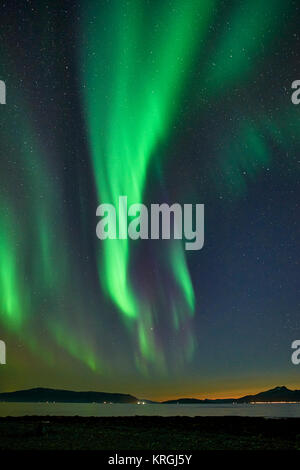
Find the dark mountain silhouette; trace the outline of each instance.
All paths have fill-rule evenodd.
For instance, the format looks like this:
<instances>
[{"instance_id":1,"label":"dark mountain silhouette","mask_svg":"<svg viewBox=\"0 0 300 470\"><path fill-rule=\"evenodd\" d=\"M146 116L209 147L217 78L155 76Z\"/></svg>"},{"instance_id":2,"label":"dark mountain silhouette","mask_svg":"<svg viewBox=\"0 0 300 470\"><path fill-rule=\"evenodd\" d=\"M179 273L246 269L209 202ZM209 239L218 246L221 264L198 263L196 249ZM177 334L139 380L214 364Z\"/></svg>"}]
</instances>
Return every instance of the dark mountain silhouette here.
<instances>
[{"instance_id":1,"label":"dark mountain silhouette","mask_svg":"<svg viewBox=\"0 0 300 470\"><path fill-rule=\"evenodd\" d=\"M202 399L184 398L166 401L162 403L169 404L191 404L196 403L200 404L219 403L240 403L263 402L300 402L300 390L291 390L284 386L279 386L270 390L264 391L254 395L247 395L243 397L236 399L231 398L225 399Z\"/></svg>"},{"instance_id":2,"label":"dark mountain silhouette","mask_svg":"<svg viewBox=\"0 0 300 470\"><path fill-rule=\"evenodd\" d=\"M228 403L232 403L237 401L237 399L230 399L232 398L224 399L205 399L185 398L178 398L180 399L168 400L161 403L164 404L211 404L216 403L214 404L220 403L224 403L222 404Z\"/></svg>"},{"instance_id":3,"label":"dark mountain silhouette","mask_svg":"<svg viewBox=\"0 0 300 470\"><path fill-rule=\"evenodd\" d=\"M137 403L138 399L132 395L116 393L96 392L80 392L64 390L59 390L44 388L33 388L33 389L4 393L0 393L0 401L11 402L54 402L77 403L101 403L105 402L110 403Z\"/></svg>"},{"instance_id":4,"label":"dark mountain silhouette","mask_svg":"<svg viewBox=\"0 0 300 470\"><path fill-rule=\"evenodd\" d=\"M140 402L149 403L159 403L145 399L139 399L129 394L98 392L80 392L65 390L60 390L45 388L34 388L32 389L4 393L0 393L0 402L50 402L73 403L127 403L136 404ZM254 395L247 395L241 398L211 399L181 398L162 402L162 404L221 404L240 403L263 402L300 402L300 390L291 390L283 386L279 386L270 390L264 391Z\"/></svg>"},{"instance_id":5,"label":"dark mountain silhouette","mask_svg":"<svg viewBox=\"0 0 300 470\"><path fill-rule=\"evenodd\" d=\"M248 395L243 397L236 400L238 403L261 402L300 402L300 390L291 390L284 386L279 386L267 391L261 392L255 395Z\"/></svg>"}]
</instances>

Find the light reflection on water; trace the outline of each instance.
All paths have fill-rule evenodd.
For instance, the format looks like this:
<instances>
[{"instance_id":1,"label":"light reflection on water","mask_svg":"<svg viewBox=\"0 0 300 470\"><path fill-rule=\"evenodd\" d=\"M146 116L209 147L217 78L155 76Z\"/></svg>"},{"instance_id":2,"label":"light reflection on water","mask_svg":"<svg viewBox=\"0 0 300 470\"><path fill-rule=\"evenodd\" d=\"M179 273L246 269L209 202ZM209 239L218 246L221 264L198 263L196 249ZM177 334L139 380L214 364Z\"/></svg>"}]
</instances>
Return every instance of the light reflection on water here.
<instances>
[{"instance_id":1,"label":"light reflection on water","mask_svg":"<svg viewBox=\"0 0 300 470\"><path fill-rule=\"evenodd\" d=\"M144 405L126 404L102 404L62 403L0 403L0 417L11 416L40 415L73 416L126 416L144 415L145 416L250 416L277 417L300 417L300 404L214 404L190 405L162 404L148 404Z\"/></svg>"}]
</instances>

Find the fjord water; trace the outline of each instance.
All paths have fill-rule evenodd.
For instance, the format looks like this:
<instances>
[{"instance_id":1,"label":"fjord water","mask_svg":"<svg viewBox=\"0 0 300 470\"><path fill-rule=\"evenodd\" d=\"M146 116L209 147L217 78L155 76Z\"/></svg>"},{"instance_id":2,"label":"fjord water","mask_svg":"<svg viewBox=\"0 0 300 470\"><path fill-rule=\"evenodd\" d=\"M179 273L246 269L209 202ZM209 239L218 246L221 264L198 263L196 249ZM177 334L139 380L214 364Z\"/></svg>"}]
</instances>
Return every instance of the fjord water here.
<instances>
[{"instance_id":1,"label":"fjord water","mask_svg":"<svg viewBox=\"0 0 300 470\"><path fill-rule=\"evenodd\" d=\"M122 416L188 416L192 417L197 416L245 416L274 418L295 417L300 417L300 404L291 404L285 403L277 404L199 404L188 405L166 404L147 404L143 405L129 404L101 404L95 403L91 404L81 403L6 403L2 402L0 405L0 417L13 416L27 416L31 415L48 416L82 416L86 417L93 416L97 417Z\"/></svg>"}]
</instances>

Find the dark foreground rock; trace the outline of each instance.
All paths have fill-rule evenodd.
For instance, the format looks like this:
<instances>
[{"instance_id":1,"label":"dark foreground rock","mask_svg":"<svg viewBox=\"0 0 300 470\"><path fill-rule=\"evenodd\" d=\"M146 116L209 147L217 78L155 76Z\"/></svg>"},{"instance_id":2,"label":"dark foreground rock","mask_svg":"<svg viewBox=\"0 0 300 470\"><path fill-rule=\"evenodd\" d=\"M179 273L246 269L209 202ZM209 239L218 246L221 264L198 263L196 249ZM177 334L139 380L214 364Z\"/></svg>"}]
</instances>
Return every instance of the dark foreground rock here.
<instances>
[{"instance_id":1,"label":"dark foreground rock","mask_svg":"<svg viewBox=\"0 0 300 470\"><path fill-rule=\"evenodd\" d=\"M0 418L0 450L138 450L224 450L293 449L300 449L300 418L278 419L251 418L239 417L105 417L101 418L69 417L34 417Z\"/></svg>"}]
</instances>

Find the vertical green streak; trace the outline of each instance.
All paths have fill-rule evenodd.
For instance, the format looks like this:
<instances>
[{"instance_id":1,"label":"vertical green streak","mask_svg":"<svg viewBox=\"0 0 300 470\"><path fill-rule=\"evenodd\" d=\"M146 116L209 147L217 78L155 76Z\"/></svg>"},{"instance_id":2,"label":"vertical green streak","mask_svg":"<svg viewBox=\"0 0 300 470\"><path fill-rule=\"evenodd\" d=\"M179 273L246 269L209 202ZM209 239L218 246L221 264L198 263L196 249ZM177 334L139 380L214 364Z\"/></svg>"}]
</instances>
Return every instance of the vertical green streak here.
<instances>
[{"instance_id":1,"label":"vertical green streak","mask_svg":"<svg viewBox=\"0 0 300 470\"><path fill-rule=\"evenodd\" d=\"M86 365L90 369L94 372L100 372L102 368L99 357L92 350L91 346L87 342L77 338L77 337L70 332L66 332L66 328L63 328L61 324L52 324L51 329L53 335L57 343L64 349L73 357Z\"/></svg>"},{"instance_id":2,"label":"vertical green streak","mask_svg":"<svg viewBox=\"0 0 300 470\"><path fill-rule=\"evenodd\" d=\"M119 195L127 195L129 204L142 202L147 180L147 173L150 161L160 144L170 133L171 125L180 102L180 98L193 56L207 29L214 2L197 0L185 2L173 1L172 8L162 2L147 10L146 3L135 1L114 3L104 16L93 1L90 10L85 8L85 21L83 27L83 45L81 59L82 81L89 141L95 180L99 201L114 204L117 208ZM104 289L125 317L136 319L142 315L139 297L131 285L128 273L130 258L129 240L105 240L102 245L103 254L99 259L99 276ZM191 282L183 254L177 260L179 265L173 273L191 308L194 304ZM139 333L140 350L144 356L151 357L147 339L149 334L140 324ZM170 264L171 271L176 266L174 262Z\"/></svg>"},{"instance_id":3,"label":"vertical green streak","mask_svg":"<svg viewBox=\"0 0 300 470\"><path fill-rule=\"evenodd\" d=\"M12 220L12 216L2 209L0 215L0 257L1 261L0 266L0 317L9 328L15 329L19 328L23 320L25 311L27 307L26 302L24 289L22 283L22 275L20 272L21 259L18 247L20 246L18 240L15 227Z\"/></svg>"},{"instance_id":4,"label":"vertical green streak","mask_svg":"<svg viewBox=\"0 0 300 470\"><path fill-rule=\"evenodd\" d=\"M187 264L182 247L182 246L178 244L174 244L170 253L170 261L174 275L176 281L183 291L186 302L190 309L190 312L193 313L195 305L195 296L189 273Z\"/></svg>"},{"instance_id":5,"label":"vertical green streak","mask_svg":"<svg viewBox=\"0 0 300 470\"><path fill-rule=\"evenodd\" d=\"M1 129L1 140L3 151L3 157L1 161L0 250L0 325L25 339L28 349L38 354L44 360L50 364L53 359L53 351L49 348L51 333L60 346L91 368L97 368L97 362L88 344L82 345L72 332L73 318L69 318L62 301L66 296L67 291L75 290L72 262L66 250L68 243L61 209L62 199L59 185L54 170L49 164L48 156L41 137L30 118L31 113L25 99L19 95L19 90L11 84L11 94L18 106L7 103L5 120ZM54 325L58 326L61 320L63 314L65 326L64 332L65 342L53 332ZM40 327L44 333L43 342L37 332ZM23 116L29 116L25 121Z\"/></svg>"}]
</instances>

